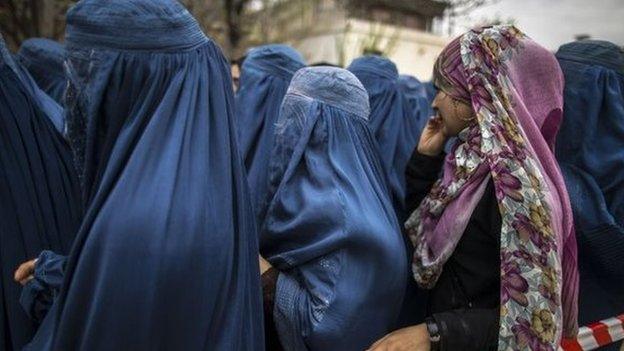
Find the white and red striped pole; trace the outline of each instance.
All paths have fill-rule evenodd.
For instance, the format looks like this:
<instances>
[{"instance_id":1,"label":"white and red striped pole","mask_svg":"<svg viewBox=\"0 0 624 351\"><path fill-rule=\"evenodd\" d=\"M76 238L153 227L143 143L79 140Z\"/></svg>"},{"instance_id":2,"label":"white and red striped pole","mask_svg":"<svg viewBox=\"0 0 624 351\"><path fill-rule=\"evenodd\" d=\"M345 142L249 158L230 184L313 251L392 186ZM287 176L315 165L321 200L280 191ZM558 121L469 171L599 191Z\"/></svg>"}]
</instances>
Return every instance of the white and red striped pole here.
<instances>
[{"instance_id":1,"label":"white and red striped pole","mask_svg":"<svg viewBox=\"0 0 624 351\"><path fill-rule=\"evenodd\" d=\"M580 328L578 336L576 339L564 339L561 346L566 351L581 351L594 350L598 348L624 339L624 314L620 315L620 316L607 319Z\"/></svg>"}]
</instances>

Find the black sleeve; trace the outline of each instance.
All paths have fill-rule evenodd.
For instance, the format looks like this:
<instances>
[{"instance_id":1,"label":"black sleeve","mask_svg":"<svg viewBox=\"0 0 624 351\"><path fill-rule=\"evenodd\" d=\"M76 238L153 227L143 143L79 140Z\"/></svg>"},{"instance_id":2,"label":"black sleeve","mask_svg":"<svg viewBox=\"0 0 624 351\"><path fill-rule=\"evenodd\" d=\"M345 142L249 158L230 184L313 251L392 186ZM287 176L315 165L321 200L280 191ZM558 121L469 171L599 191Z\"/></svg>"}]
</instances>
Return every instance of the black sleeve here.
<instances>
[{"instance_id":1,"label":"black sleeve","mask_svg":"<svg viewBox=\"0 0 624 351\"><path fill-rule=\"evenodd\" d=\"M494 309L468 309L456 310L434 314L433 318L437 324L440 332L440 351L452 351L456 350L469 351L497 350L499 327L499 308Z\"/></svg>"},{"instance_id":2,"label":"black sleeve","mask_svg":"<svg viewBox=\"0 0 624 351\"><path fill-rule=\"evenodd\" d=\"M445 156L443 153L439 156L433 157L420 154L417 150L415 150L406 168L406 172L405 176L406 182L406 209L409 214L416 209L430 190L433 184L438 180Z\"/></svg>"},{"instance_id":3,"label":"black sleeve","mask_svg":"<svg viewBox=\"0 0 624 351\"><path fill-rule=\"evenodd\" d=\"M273 312L276 287L279 272L276 268L272 267L261 275L261 280L263 295L264 324L265 326L265 345L267 350L272 350L279 351L283 350L280 343L273 317Z\"/></svg>"}]
</instances>

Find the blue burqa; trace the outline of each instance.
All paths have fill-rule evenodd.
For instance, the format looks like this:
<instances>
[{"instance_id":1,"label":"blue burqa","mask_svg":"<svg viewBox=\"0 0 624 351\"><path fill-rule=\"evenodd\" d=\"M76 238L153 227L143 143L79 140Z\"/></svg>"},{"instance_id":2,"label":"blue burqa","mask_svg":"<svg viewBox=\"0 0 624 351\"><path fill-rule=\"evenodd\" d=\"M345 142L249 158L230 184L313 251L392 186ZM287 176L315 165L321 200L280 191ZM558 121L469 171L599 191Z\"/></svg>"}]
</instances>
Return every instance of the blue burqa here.
<instances>
[{"instance_id":1,"label":"blue burqa","mask_svg":"<svg viewBox=\"0 0 624 351\"><path fill-rule=\"evenodd\" d=\"M419 96L426 98L428 98L428 94L427 89L425 85L427 83L422 83L419 79L413 76L405 74L400 74L398 80L399 78L399 83L404 90L405 94L406 94L410 97Z\"/></svg>"},{"instance_id":2,"label":"blue burqa","mask_svg":"<svg viewBox=\"0 0 624 351\"><path fill-rule=\"evenodd\" d=\"M378 56L363 56L353 61L348 68L361 82L368 92L371 112L368 122L378 144L384 172L388 182L396 214L400 221L405 220L405 170L410 157L418 142L418 120L411 117L411 111L407 103L398 80L399 76L395 64L386 58Z\"/></svg>"},{"instance_id":3,"label":"blue burqa","mask_svg":"<svg viewBox=\"0 0 624 351\"><path fill-rule=\"evenodd\" d=\"M239 141L244 162L247 171L251 194L255 210L261 206L258 202L266 198L268 182L268 163L272 146L274 141L274 132L279 113L279 109L293 74L305 65L303 57L294 49L285 45L267 45L251 49L243 63L240 79L240 87L236 95L236 113Z\"/></svg>"},{"instance_id":4,"label":"blue burqa","mask_svg":"<svg viewBox=\"0 0 624 351\"><path fill-rule=\"evenodd\" d=\"M25 67L41 89L58 103L62 105L63 94L67 86L67 81L64 69L65 50L62 44L52 40L43 38L31 38L23 42L16 56L20 64Z\"/></svg>"},{"instance_id":5,"label":"blue burqa","mask_svg":"<svg viewBox=\"0 0 624 351\"><path fill-rule=\"evenodd\" d=\"M425 89L427 95L427 99L428 99L430 103L434 100L435 96L437 93L435 86L432 81L428 81L428 82L423 83L423 85Z\"/></svg>"},{"instance_id":6,"label":"blue burqa","mask_svg":"<svg viewBox=\"0 0 624 351\"><path fill-rule=\"evenodd\" d=\"M399 78L399 85L402 90L404 98L404 109L406 116L405 127L401 128L399 139L408 144L413 146L414 150L417 146L421 133L433 112L425 85L416 78L411 76L401 75ZM399 322L399 326L404 327L421 323L425 317L426 307L426 291L419 288L417 283L413 278L410 272L401 316ZM408 251L407 255L409 264L411 264L413 253L413 245L406 235L404 235L405 244ZM404 214L402 211L399 220L404 221ZM405 174L405 165L402 174Z\"/></svg>"},{"instance_id":7,"label":"blue burqa","mask_svg":"<svg viewBox=\"0 0 624 351\"><path fill-rule=\"evenodd\" d=\"M67 93L68 129L81 171L86 214L70 253L60 294L28 350L262 350L264 343L256 229L235 133L232 84L228 64L218 46L203 34L194 18L178 2L171 0L82 0L67 13L66 47L69 85Z\"/></svg>"},{"instance_id":8,"label":"blue burqa","mask_svg":"<svg viewBox=\"0 0 624 351\"><path fill-rule=\"evenodd\" d=\"M411 144L415 142L414 147L417 145L420 138L421 133L429 119L434 114L425 84L421 83L417 78L406 75L401 75L399 78L399 84L402 89L407 105L406 112L408 116L407 118L412 120L407 124L415 129L405 128L403 135L405 140L409 140Z\"/></svg>"},{"instance_id":9,"label":"blue burqa","mask_svg":"<svg viewBox=\"0 0 624 351\"><path fill-rule=\"evenodd\" d=\"M579 250L580 282L579 313L580 324L585 324L624 313L624 52L613 43L592 40L570 43L562 46L556 54L565 76L564 120L557 141L557 154L567 186L573 210Z\"/></svg>"},{"instance_id":10,"label":"blue burqa","mask_svg":"<svg viewBox=\"0 0 624 351\"><path fill-rule=\"evenodd\" d=\"M282 104L270 166L268 201L260 222L260 252L279 272L275 295L274 318L281 343L286 350L363 350L392 330L398 318L405 289L408 265L400 229L392 208L374 138L367 125L369 110L367 93L358 80L346 70L330 67L316 67L299 70L295 75Z\"/></svg>"},{"instance_id":11,"label":"blue burqa","mask_svg":"<svg viewBox=\"0 0 624 351\"><path fill-rule=\"evenodd\" d=\"M48 98L42 100L43 94L25 70L11 58L4 42L0 36L0 350L20 350L34 335L36 324L19 305L21 286L14 281L14 272L21 263L37 257L42 250L49 249L63 254L69 251L81 219L80 202L80 189L69 146L55 127L52 119L60 117L62 110L55 102Z\"/></svg>"}]
</instances>

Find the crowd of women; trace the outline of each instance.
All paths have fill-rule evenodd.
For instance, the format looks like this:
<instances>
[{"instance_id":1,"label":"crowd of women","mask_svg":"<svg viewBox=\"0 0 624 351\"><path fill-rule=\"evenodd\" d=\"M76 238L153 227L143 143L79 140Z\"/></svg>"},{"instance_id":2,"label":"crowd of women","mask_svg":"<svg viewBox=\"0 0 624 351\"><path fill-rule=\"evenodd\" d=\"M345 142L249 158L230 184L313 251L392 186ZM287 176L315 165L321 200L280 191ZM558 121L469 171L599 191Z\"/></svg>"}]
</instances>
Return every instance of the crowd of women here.
<instances>
[{"instance_id":1,"label":"crowd of women","mask_svg":"<svg viewBox=\"0 0 624 351\"><path fill-rule=\"evenodd\" d=\"M393 61L373 54L355 59L347 69L328 65L307 65L302 55L287 45L253 47L240 63L240 78L234 87L229 64L217 44L203 33L190 13L174 0L81 0L68 11L64 45L45 39L27 39L14 57L0 40L0 350L30 350L557 350L563 338L574 338L579 326L624 312L624 53L620 47L605 41L580 41L563 45L555 55L512 26L476 27L450 42L437 59L430 84L399 74Z\"/></svg>"}]
</instances>

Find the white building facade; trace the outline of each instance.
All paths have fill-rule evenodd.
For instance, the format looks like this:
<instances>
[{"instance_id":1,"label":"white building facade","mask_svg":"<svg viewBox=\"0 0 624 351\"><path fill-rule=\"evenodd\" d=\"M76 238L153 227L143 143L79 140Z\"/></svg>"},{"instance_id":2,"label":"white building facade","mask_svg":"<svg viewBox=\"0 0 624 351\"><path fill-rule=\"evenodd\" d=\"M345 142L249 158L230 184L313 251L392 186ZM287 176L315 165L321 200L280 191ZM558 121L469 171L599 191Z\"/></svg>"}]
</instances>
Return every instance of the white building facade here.
<instances>
[{"instance_id":1,"label":"white building facade","mask_svg":"<svg viewBox=\"0 0 624 351\"><path fill-rule=\"evenodd\" d=\"M437 56L448 42L448 38L435 34L435 29L445 7L436 1L353 1L356 6L345 6L334 0L321 0L304 2L300 0L281 3L260 18L257 42L281 42L290 44L301 52L310 64L325 62L345 67L354 59L367 52L380 52L396 63L400 73L412 75L423 81L430 79L434 62ZM418 5L429 8L420 9Z\"/></svg>"}]
</instances>

